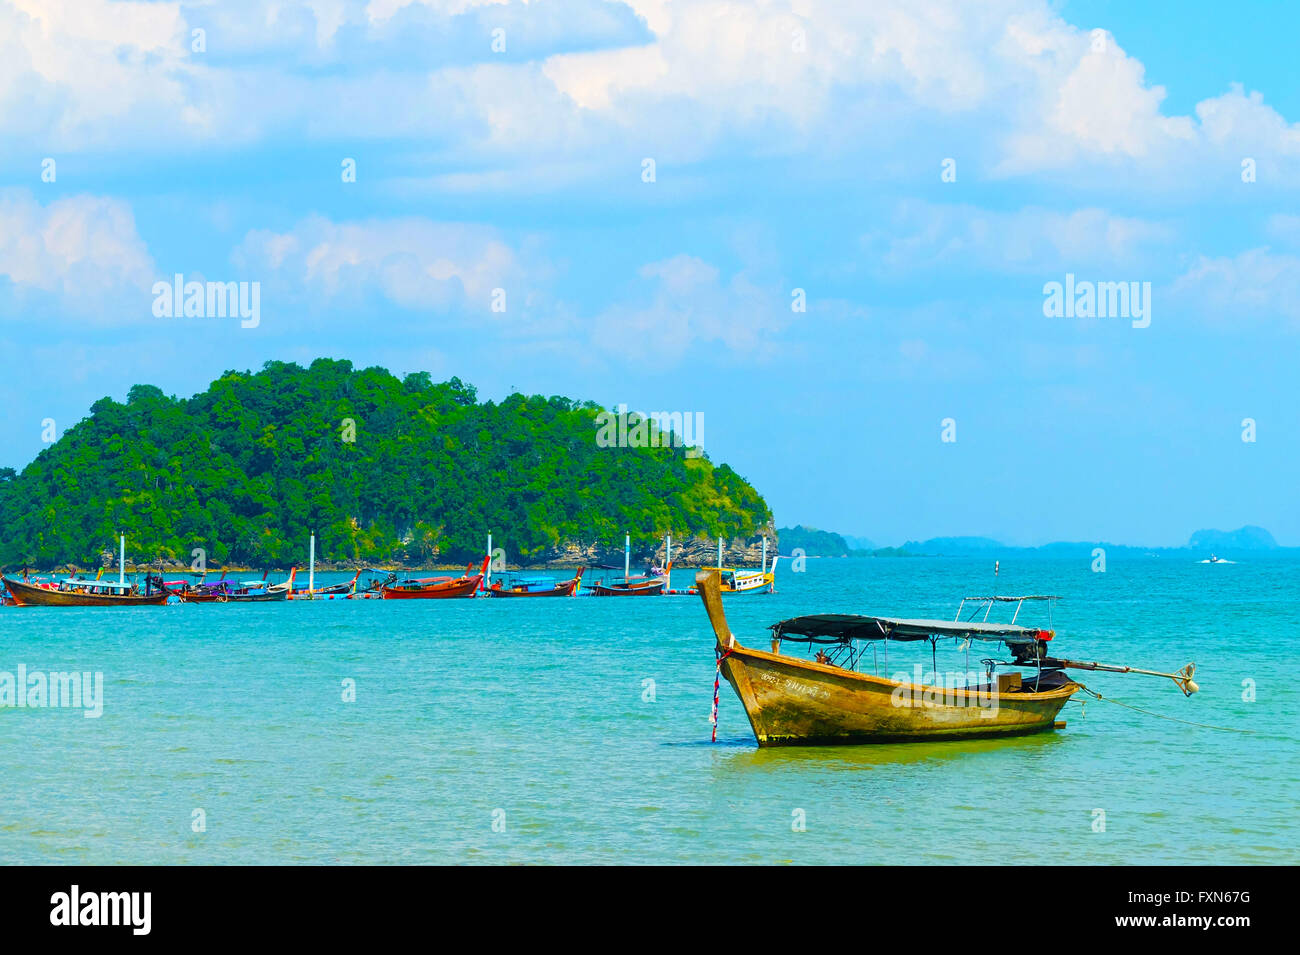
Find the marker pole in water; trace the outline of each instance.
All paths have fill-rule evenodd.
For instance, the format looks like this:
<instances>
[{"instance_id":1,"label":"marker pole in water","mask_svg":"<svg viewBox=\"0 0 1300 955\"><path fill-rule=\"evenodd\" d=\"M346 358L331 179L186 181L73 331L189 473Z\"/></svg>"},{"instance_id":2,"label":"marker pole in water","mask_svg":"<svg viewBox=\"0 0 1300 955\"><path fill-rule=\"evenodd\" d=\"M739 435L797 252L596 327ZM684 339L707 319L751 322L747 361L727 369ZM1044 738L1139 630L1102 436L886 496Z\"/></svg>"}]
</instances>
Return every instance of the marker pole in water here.
<instances>
[{"instance_id":1,"label":"marker pole in water","mask_svg":"<svg viewBox=\"0 0 1300 955\"><path fill-rule=\"evenodd\" d=\"M119 584L124 586L125 580L125 537L121 534L120 539L119 568Z\"/></svg>"},{"instance_id":2,"label":"marker pole in water","mask_svg":"<svg viewBox=\"0 0 1300 955\"><path fill-rule=\"evenodd\" d=\"M630 573L630 533L625 536L625 573L624 580L627 581Z\"/></svg>"}]
</instances>

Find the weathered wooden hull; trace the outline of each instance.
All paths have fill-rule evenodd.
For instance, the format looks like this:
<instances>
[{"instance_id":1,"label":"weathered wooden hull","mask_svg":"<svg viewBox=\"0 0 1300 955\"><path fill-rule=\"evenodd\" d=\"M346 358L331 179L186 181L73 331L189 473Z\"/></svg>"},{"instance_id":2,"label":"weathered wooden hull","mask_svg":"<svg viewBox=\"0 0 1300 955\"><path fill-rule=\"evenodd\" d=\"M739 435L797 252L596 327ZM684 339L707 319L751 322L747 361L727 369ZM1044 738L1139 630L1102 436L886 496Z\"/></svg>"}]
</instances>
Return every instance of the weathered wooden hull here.
<instances>
[{"instance_id":1,"label":"weathered wooden hull","mask_svg":"<svg viewBox=\"0 0 1300 955\"><path fill-rule=\"evenodd\" d=\"M131 595L87 594L47 589L5 577L4 583L18 606L112 606L119 607L163 605L171 594L166 591L151 595Z\"/></svg>"},{"instance_id":2,"label":"weathered wooden hull","mask_svg":"<svg viewBox=\"0 0 1300 955\"><path fill-rule=\"evenodd\" d=\"M599 597L610 596L653 596L662 594L666 585L664 581L657 581L652 583L627 587L612 585L597 584L592 587L592 594Z\"/></svg>"},{"instance_id":3,"label":"weathered wooden hull","mask_svg":"<svg viewBox=\"0 0 1300 955\"><path fill-rule=\"evenodd\" d=\"M486 592L489 597L496 598L558 597L572 596L578 584L578 580L571 580L550 589L539 591L519 591L500 589L501 590L488 589Z\"/></svg>"},{"instance_id":4,"label":"weathered wooden hull","mask_svg":"<svg viewBox=\"0 0 1300 955\"><path fill-rule=\"evenodd\" d=\"M266 591L248 594L242 594L238 593L227 595L224 601L218 602L248 603L255 602L279 602L288 600L288 590L269 590Z\"/></svg>"},{"instance_id":5,"label":"weathered wooden hull","mask_svg":"<svg viewBox=\"0 0 1300 955\"><path fill-rule=\"evenodd\" d=\"M722 663L722 671L741 701L760 746L886 743L1020 735L1051 730L1060 710L1078 688L1073 682L1039 692L978 694L974 689L948 691L940 700L926 699L924 688L759 650L735 646Z\"/></svg>"},{"instance_id":6,"label":"weathered wooden hull","mask_svg":"<svg viewBox=\"0 0 1300 955\"><path fill-rule=\"evenodd\" d=\"M177 595L183 603L208 603L223 602L228 598L223 594L191 593L181 592Z\"/></svg>"},{"instance_id":7,"label":"weathered wooden hull","mask_svg":"<svg viewBox=\"0 0 1300 955\"><path fill-rule=\"evenodd\" d=\"M408 589L385 587L381 591L384 599L440 599L473 597L482 580L482 574L467 578L462 578L440 583L433 583L419 589Z\"/></svg>"}]
</instances>

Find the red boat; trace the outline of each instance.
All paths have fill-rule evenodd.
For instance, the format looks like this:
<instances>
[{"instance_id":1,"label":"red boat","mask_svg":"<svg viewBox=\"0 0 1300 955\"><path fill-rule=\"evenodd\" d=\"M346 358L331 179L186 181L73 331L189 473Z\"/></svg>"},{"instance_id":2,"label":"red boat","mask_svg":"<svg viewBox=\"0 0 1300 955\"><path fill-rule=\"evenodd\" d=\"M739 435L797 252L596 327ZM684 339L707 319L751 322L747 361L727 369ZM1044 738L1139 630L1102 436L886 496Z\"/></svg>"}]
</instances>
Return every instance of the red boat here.
<instances>
[{"instance_id":1,"label":"red boat","mask_svg":"<svg viewBox=\"0 0 1300 955\"><path fill-rule=\"evenodd\" d=\"M610 583L599 583L593 586L592 590L593 596L642 596L661 595L668 583L662 577L643 577L620 580Z\"/></svg>"},{"instance_id":2,"label":"red boat","mask_svg":"<svg viewBox=\"0 0 1300 955\"><path fill-rule=\"evenodd\" d=\"M489 597L497 598L526 597L552 597L573 596L578 588L585 568L580 567L573 578L548 587L538 587L536 581L523 580L514 582L507 588L499 579L486 592Z\"/></svg>"},{"instance_id":3,"label":"red boat","mask_svg":"<svg viewBox=\"0 0 1300 955\"><path fill-rule=\"evenodd\" d=\"M380 588L383 599L440 599L473 597L480 586L486 573L490 557L485 557L479 572L471 575L473 564L468 564L464 575L456 578L442 577L401 580L386 584Z\"/></svg>"}]
</instances>

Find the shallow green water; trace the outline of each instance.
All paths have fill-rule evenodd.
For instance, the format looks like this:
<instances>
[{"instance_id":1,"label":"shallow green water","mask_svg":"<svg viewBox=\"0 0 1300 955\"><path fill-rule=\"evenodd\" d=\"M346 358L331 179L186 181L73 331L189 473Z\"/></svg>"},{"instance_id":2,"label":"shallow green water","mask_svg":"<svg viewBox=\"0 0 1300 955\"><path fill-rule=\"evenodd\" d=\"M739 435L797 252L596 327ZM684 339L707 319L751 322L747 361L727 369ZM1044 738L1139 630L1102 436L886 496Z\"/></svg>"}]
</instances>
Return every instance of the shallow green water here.
<instances>
[{"instance_id":1,"label":"shallow green water","mask_svg":"<svg viewBox=\"0 0 1300 955\"><path fill-rule=\"evenodd\" d=\"M10 862L155 863L405 862L1108 863L1297 863L1300 699L1295 680L1300 562L1276 560L1212 566L1157 559L1111 563L1106 573L1092 574L1087 561L1004 561L996 582L986 561L927 559L809 561L806 573L778 572L779 593L727 599L734 632L753 645L765 646L765 625L798 613L839 611L949 617L963 593L1059 592L1054 650L1064 655L1172 670L1194 659L1202 692L1186 700L1169 681L1132 676L1084 674L1093 689L1164 715L1258 731L1253 735L1218 732L1152 718L1103 702L1067 705L1063 731L1017 740L759 751L735 696L724 682L718 744L708 743L714 660L708 625L697 599L305 602L133 609L0 609L0 669L103 671L104 715L92 720L71 709L0 709L5 794L0 803L0 860ZM890 665L929 661L927 651L891 654ZM342 701L345 679L356 680L356 702ZM196 808L206 813L206 832L191 831ZM1243 680L1255 681L1257 700L1243 701ZM1105 810L1105 832L1094 831L1097 809Z\"/></svg>"}]
</instances>

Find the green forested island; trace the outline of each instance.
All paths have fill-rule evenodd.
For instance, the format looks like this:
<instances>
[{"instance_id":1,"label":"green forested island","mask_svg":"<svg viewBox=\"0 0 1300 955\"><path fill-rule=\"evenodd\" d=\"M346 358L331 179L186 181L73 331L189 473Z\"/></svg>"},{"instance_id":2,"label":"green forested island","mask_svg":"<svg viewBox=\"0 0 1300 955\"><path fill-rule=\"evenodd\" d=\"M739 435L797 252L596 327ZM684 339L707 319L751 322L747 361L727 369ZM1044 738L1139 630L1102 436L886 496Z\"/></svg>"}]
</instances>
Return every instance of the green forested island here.
<instances>
[{"instance_id":1,"label":"green forested island","mask_svg":"<svg viewBox=\"0 0 1300 955\"><path fill-rule=\"evenodd\" d=\"M514 394L499 403L478 401L475 389L457 379L436 384L426 372L399 379L380 367L355 370L349 361L318 359L309 367L270 361L258 373L230 371L189 400L170 397L154 386L136 385L122 404L108 397L19 473L0 468L0 567L96 566L124 532L133 559L189 563L196 547L205 550L207 564L276 567L303 562L309 533L318 534L318 554L331 562L416 563L469 560L482 555L487 532L520 564L547 558L574 542L603 542L621 549L623 533L652 546L661 535L747 537L770 525L771 511L756 491L728 467L678 447L599 447L596 439L599 405L564 398Z\"/></svg>"},{"instance_id":2,"label":"green forested island","mask_svg":"<svg viewBox=\"0 0 1300 955\"><path fill-rule=\"evenodd\" d=\"M781 528L778 532L781 543L787 554L796 549L802 550L807 556L822 557L848 557L852 551L841 534L796 524L792 527Z\"/></svg>"}]
</instances>

